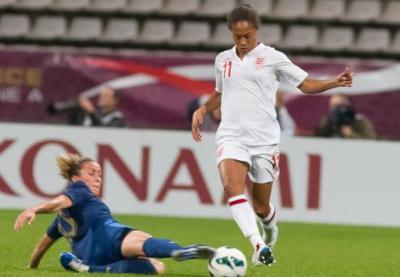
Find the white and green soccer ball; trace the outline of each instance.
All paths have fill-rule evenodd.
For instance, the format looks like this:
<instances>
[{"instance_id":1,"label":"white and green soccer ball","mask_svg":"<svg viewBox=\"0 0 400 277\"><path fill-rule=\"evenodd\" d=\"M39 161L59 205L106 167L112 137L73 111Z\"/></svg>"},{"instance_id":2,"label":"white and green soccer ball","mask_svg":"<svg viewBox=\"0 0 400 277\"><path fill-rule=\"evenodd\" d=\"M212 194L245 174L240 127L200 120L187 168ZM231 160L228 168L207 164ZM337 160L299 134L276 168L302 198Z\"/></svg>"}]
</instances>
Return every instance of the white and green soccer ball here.
<instances>
[{"instance_id":1,"label":"white and green soccer ball","mask_svg":"<svg viewBox=\"0 0 400 277\"><path fill-rule=\"evenodd\" d=\"M208 266L208 270L211 277L241 277L245 276L247 269L247 263L245 255L239 250L235 248L227 246L224 246L217 249L213 258L209 260Z\"/></svg>"}]
</instances>

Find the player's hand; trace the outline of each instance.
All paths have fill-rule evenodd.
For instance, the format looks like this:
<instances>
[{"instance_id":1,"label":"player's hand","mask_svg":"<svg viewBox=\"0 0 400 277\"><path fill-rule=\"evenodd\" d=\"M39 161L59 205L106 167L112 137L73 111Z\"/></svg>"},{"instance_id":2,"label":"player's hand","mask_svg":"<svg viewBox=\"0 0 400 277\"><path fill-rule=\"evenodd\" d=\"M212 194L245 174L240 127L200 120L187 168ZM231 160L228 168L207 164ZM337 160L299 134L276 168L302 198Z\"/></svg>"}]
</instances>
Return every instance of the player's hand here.
<instances>
[{"instance_id":1,"label":"player's hand","mask_svg":"<svg viewBox=\"0 0 400 277\"><path fill-rule=\"evenodd\" d=\"M28 226L32 224L34 220L36 215L35 211L31 208L24 210L17 218L14 225L14 230L19 231L22 229L25 222L28 222Z\"/></svg>"},{"instance_id":2,"label":"player's hand","mask_svg":"<svg viewBox=\"0 0 400 277\"><path fill-rule=\"evenodd\" d=\"M203 122L204 116L206 113L206 111L205 106L202 106L196 110L193 115L192 120L192 135L193 139L197 142L200 142L202 138L202 136L200 130L200 126L201 126Z\"/></svg>"},{"instance_id":3,"label":"player's hand","mask_svg":"<svg viewBox=\"0 0 400 277\"><path fill-rule=\"evenodd\" d=\"M350 87L352 86L353 76L354 74L347 66L344 71L345 72L340 73L336 78L336 82L338 87Z\"/></svg>"}]
</instances>

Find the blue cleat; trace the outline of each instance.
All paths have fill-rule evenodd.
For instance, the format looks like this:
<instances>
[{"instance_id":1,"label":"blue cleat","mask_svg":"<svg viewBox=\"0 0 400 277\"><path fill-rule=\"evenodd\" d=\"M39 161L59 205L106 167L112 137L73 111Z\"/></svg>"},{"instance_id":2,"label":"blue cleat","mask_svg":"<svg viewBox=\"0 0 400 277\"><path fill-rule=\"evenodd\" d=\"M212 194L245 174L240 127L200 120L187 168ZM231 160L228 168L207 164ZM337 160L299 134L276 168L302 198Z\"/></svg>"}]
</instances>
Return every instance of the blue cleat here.
<instances>
[{"instance_id":1,"label":"blue cleat","mask_svg":"<svg viewBox=\"0 0 400 277\"><path fill-rule=\"evenodd\" d=\"M172 258L176 260L177 261L183 261L193 259L211 259L215 254L215 249L211 247L202 245L191 245L193 246L189 246L182 249L176 250L172 252Z\"/></svg>"},{"instance_id":2,"label":"blue cleat","mask_svg":"<svg viewBox=\"0 0 400 277\"><path fill-rule=\"evenodd\" d=\"M84 272L89 272L89 266L85 264L73 254L68 252L62 252L60 256L60 262L61 264L66 270L71 271L83 273Z\"/></svg>"}]
</instances>

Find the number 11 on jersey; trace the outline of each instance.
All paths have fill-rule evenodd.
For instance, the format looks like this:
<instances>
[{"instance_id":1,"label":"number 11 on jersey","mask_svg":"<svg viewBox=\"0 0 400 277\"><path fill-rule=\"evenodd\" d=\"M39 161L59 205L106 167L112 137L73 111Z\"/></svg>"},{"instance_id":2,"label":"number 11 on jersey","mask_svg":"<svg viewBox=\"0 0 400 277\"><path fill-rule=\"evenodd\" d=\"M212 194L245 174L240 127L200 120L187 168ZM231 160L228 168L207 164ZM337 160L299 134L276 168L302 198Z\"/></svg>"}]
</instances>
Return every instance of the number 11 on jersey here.
<instances>
[{"instance_id":1,"label":"number 11 on jersey","mask_svg":"<svg viewBox=\"0 0 400 277\"><path fill-rule=\"evenodd\" d=\"M229 60L225 62L224 65L224 78L229 77L227 78L231 77L231 74L232 62Z\"/></svg>"}]
</instances>

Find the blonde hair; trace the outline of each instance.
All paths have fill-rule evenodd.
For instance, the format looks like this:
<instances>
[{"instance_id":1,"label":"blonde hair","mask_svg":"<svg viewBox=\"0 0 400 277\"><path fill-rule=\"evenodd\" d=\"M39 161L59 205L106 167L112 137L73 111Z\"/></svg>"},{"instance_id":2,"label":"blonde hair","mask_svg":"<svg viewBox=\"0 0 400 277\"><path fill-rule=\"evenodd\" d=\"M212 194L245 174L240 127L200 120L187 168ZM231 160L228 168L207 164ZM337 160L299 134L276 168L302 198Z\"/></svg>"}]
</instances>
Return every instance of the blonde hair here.
<instances>
[{"instance_id":1,"label":"blonde hair","mask_svg":"<svg viewBox=\"0 0 400 277\"><path fill-rule=\"evenodd\" d=\"M80 173L81 168L84 163L89 161L93 161L92 159L88 158L81 157L81 156L77 154L67 153L68 154L64 154L57 157L57 163L60 171L60 175L65 179L70 180L74 176L78 176Z\"/></svg>"}]
</instances>

